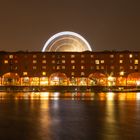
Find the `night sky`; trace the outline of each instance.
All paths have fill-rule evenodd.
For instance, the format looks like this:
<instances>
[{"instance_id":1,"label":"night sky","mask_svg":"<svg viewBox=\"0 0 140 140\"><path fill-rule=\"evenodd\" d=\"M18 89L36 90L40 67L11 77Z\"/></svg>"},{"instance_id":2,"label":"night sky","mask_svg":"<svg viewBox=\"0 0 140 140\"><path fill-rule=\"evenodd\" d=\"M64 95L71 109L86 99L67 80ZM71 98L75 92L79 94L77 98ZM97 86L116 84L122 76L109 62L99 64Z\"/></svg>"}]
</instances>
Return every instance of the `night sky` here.
<instances>
[{"instance_id":1,"label":"night sky","mask_svg":"<svg viewBox=\"0 0 140 140\"><path fill-rule=\"evenodd\" d=\"M27 51L41 51L42 48L47 39L56 33L63 31L71 31L76 32L80 34L85 37L92 47L93 51L114 50L127 50L140 51L140 0L0 0L0 50L13 51L21 51L19 50Z\"/></svg>"}]
</instances>

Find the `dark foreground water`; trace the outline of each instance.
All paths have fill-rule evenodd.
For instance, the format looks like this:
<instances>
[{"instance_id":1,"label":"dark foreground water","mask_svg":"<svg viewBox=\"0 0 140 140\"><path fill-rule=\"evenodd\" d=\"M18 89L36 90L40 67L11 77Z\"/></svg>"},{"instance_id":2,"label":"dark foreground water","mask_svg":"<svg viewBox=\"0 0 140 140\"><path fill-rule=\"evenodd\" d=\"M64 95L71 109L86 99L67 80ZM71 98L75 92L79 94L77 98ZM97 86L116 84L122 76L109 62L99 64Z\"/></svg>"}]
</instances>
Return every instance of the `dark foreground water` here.
<instances>
[{"instance_id":1,"label":"dark foreground water","mask_svg":"<svg viewBox=\"0 0 140 140\"><path fill-rule=\"evenodd\" d=\"M97 94L91 93L91 97L87 98L82 97L78 98L60 99L55 94L54 98L48 99L48 94L43 93L34 94L30 96L31 93L25 94L21 93L17 94L10 94L0 93L0 140L94 140L140 140L140 93L99 93Z\"/></svg>"}]
</instances>

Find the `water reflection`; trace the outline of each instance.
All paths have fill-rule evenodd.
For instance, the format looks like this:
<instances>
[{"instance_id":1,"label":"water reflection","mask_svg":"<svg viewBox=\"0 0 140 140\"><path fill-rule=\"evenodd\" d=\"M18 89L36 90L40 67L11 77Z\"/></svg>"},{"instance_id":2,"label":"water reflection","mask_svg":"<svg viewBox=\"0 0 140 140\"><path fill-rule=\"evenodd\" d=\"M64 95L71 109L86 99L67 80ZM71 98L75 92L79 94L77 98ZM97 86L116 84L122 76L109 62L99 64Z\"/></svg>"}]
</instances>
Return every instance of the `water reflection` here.
<instances>
[{"instance_id":1,"label":"water reflection","mask_svg":"<svg viewBox=\"0 0 140 140\"><path fill-rule=\"evenodd\" d=\"M72 93L68 93L52 92L34 92L16 93L12 93L0 92L0 99L12 98L15 99L29 99L33 100L38 99L44 99L49 100L47 99L57 100L61 98L66 98L74 100L100 100L102 101L109 100L107 101L112 100L140 100L140 92L134 93L136 92L129 93L131 92L127 93L116 93L112 92L102 93L76 93L78 92Z\"/></svg>"},{"instance_id":2,"label":"water reflection","mask_svg":"<svg viewBox=\"0 0 140 140\"><path fill-rule=\"evenodd\" d=\"M105 93L61 93L57 92L53 93L47 92L18 93L10 93L0 92L0 139L4 140L8 139L29 140L64 140L79 140L77 139L84 140L96 139L105 140L117 140L140 139L140 132L139 134L140 126L140 93L115 93L111 92Z\"/></svg>"}]
</instances>

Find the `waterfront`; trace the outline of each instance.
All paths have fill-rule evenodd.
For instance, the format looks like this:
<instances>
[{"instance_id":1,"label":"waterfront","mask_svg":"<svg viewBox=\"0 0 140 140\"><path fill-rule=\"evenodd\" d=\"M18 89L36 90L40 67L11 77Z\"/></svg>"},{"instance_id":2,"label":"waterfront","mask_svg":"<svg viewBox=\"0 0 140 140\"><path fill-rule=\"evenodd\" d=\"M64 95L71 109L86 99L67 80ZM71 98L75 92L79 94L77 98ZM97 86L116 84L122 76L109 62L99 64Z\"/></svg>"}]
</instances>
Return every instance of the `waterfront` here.
<instances>
[{"instance_id":1,"label":"waterfront","mask_svg":"<svg viewBox=\"0 0 140 140\"><path fill-rule=\"evenodd\" d=\"M102 140L117 140L140 139L140 93L111 93L113 92L105 93L63 93L63 99L61 94L57 92L53 93L45 92L21 93L10 93L0 92L0 140L14 140L18 139L23 140L85 140L97 139Z\"/></svg>"}]
</instances>

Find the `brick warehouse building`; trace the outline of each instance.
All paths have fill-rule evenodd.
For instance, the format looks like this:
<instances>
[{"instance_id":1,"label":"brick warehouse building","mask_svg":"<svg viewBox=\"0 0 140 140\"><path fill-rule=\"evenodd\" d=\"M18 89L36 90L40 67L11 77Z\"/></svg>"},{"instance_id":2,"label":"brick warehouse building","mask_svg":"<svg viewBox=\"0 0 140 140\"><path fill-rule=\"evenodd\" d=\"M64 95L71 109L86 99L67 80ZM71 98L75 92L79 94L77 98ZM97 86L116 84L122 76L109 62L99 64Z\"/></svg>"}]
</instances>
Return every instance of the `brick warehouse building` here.
<instances>
[{"instance_id":1,"label":"brick warehouse building","mask_svg":"<svg viewBox=\"0 0 140 140\"><path fill-rule=\"evenodd\" d=\"M119 52L115 51L89 52L91 51L77 52L21 52L23 51L15 52L6 52L0 51L0 85L3 86L11 85L14 86L140 86L140 52L120 51Z\"/></svg>"}]
</instances>

